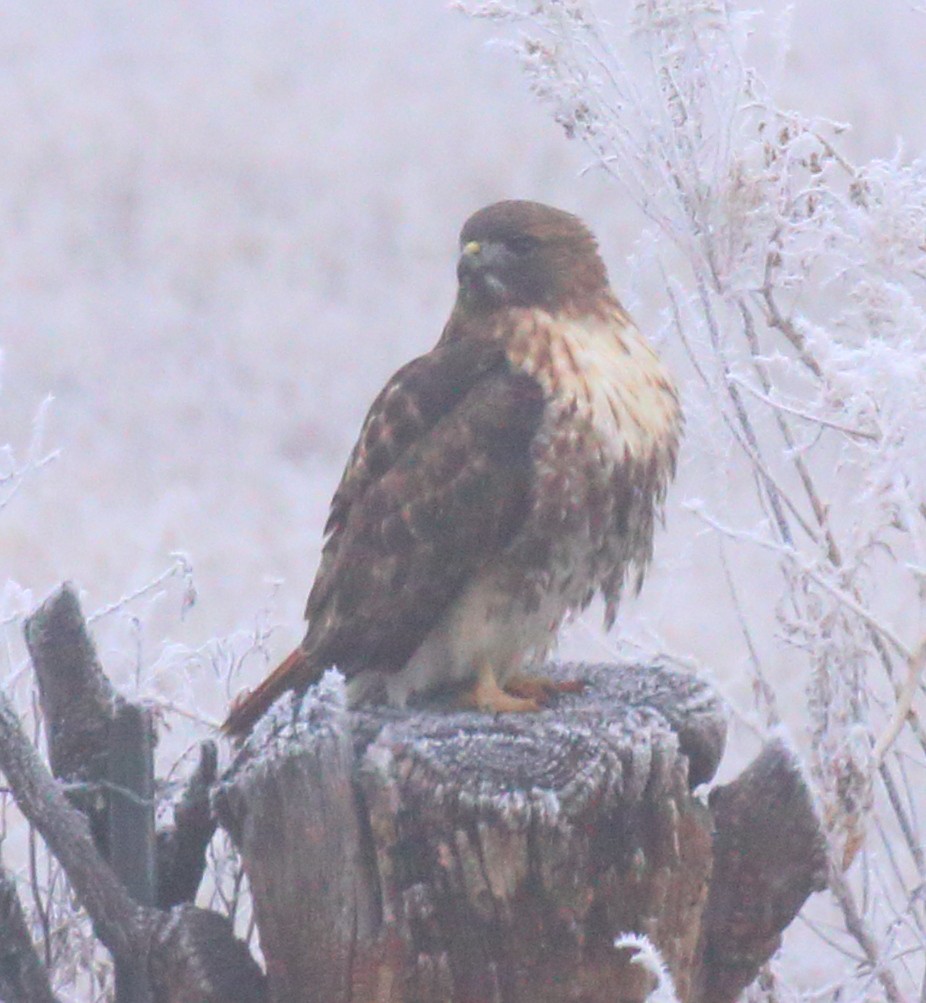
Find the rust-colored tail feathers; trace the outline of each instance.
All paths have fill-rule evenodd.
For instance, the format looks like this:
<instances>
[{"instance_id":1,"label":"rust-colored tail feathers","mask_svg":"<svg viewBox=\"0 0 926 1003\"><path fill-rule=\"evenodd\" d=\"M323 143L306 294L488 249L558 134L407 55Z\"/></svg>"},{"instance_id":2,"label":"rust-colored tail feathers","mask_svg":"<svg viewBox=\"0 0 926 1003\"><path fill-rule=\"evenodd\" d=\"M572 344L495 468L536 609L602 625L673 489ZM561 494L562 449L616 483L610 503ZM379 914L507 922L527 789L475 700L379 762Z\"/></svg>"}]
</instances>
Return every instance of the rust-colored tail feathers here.
<instances>
[{"instance_id":1,"label":"rust-colored tail feathers","mask_svg":"<svg viewBox=\"0 0 926 1003\"><path fill-rule=\"evenodd\" d=\"M244 693L235 700L221 729L227 736L243 738L253 727L279 696L291 689L305 688L321 675L321 669L311 667L306 651L299 646L268 676L252 691Z\"/></svg>"}]
</instances>

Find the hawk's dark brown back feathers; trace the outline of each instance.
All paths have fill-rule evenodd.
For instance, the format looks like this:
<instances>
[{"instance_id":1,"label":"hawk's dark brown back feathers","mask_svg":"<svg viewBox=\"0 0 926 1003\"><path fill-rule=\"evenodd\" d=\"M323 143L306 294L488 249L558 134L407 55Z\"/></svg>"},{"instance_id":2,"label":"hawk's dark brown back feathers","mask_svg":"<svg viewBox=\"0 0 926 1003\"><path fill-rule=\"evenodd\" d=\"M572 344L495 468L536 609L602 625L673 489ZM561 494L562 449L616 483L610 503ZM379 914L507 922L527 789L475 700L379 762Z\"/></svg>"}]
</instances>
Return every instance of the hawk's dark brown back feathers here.
<instances>
[{"instance_id":1,"label":"hawk's dark brown back feathers","mask_svg":"<svg viewBox=\"0 0 926 1003\"><path fill-rule=\"evenodd\" d=\"M615 604L627 568L648 561L654 514L673 470L680 418L672 382L613 297L593 236L576 217L535 203L506 202L478 211L462 229L458 300L437 347L401 369L373 402L332 503L322 561L307 604L308 629L302 647L232 710L224 730L241 735L285 689L302 689L333 664L349 678L376 673L395 684L388 694L399 699L446 682L465 682L489 663L501 683L531 654L546 650L563 615L581 606L598 587Z\"/></svg>"}]
</instances>

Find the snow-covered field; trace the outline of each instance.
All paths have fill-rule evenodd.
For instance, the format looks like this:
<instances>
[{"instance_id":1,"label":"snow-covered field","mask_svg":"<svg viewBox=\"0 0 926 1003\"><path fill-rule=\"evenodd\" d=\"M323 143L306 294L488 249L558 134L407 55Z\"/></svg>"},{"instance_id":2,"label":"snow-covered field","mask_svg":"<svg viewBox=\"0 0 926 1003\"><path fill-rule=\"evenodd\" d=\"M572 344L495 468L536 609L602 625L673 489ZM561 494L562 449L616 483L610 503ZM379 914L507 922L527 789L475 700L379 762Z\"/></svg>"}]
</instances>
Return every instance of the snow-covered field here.
<instances>
[{"instance_id":1,"label":"snow-covered field","mask_svg":"<svg viewBox=\"0 0 926 1003\"><path fill-rule=\"evenodd\" d=\"M576 211L599 235L614 285L645 330L657 330L666 304L638 281L632 258L642 220L619 189L594 172L579 176L586 159L529 94L513 58L492 39L492 24L470 20L440 0L355 0L351 3L150 0L130 5L109 0L10 2L0 12L0 436L24 460L37 408L50 393L43 442L58 458L30 477L0 513L0 585L9 578L0 618L39 599L66 577L81 586L88 614L151 582L182 551L191 563L199 600L181 617L185 585L179 576L97 622L104 660L119 684L159 695L202 720L174 725L181 749L222 715L227 702L226 671L249 645L242 637L189 656L212 639L257 630L263 645L236 674L234 686L253 681L302 636L301 610L317 559L326 506L367 405L390 372L435 341L453 299L457 232L471 210L502 197L530 197ZM847 148L861 158L919 152L926 142L926 12L903 0L805 0L788 15L778 0L754 16L754 57L788 106L852 123ZM681 503L717 480L694 442L688 445L647 588L625 610L618 629L658 633L673 650L712 668L725 692L744 697L743 654L735 623L709 603L724 586L713 546ZM570 656L599 657L616 646L591 617L570 627L562 648ZM678 371L686 371L679 346L667 343L664 354ZM24 657L8 630L13 666ZM754 581L757 602L772 584Z\"/></svg>"}]
</instances>

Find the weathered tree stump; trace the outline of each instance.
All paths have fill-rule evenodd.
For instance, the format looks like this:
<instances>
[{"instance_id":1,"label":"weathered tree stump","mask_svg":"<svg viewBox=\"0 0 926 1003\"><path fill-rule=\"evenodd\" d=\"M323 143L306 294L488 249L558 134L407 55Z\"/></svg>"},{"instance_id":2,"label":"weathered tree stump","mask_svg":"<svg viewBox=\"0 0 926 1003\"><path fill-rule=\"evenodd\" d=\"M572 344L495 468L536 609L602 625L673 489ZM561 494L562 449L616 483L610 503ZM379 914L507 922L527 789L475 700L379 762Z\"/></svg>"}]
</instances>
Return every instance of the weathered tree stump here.
<instances>
[{"instance_id":1,"label":"weathered tree stump","mask_svg":"<svg viewBox=\"0 0 926 1003\"><path fill-rule=\"evenodd\" d=\"M744 774L719 816L726 828L717 832L710 807L691 790L713 776L725 743L725 714L709 687L689 676L650 667L566 665L553 672L587 680L586 690L539 714L492 717L472 712L346 710L340 678L331 673L307 697L297 722L285 706L260 725L215 795L216 809L242 856L250 883L274 1003L370 1003L643 1001L657 981L632 948L614 949L615 939L626 932L646 936L662 955L681 1001L732 1001L777 946L775 937L821 880L822 850L810 802L791 759L780 745L766 749L763 769ZM769 834L750 825L742 806L787 789L777 824L792 835L772 853L748 843ZM717 889L712 874L735 884Z\"/></svg>"}]
</instances>

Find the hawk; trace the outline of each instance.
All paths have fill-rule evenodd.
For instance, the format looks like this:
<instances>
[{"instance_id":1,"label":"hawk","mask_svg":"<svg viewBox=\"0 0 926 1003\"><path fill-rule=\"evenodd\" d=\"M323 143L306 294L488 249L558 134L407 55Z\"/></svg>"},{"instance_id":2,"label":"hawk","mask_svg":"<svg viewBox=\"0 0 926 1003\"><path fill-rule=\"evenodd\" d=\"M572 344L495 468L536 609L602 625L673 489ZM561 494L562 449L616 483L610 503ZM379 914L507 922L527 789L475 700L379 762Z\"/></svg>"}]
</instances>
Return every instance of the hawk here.
<instances>
[{"instance_id":1,"label":"hawk","mask_svg":"<svg viewBox=\"0 0 926 1003\"><path fill-rule=\"evenodd\" d=\"M398 370L373 402L331 504L320 565L305 608L308 629L301 645L260 685L233 705L223 730L241 736L287 690L303 691L333 665L348 679L350 701L383 700L397 706L448 687L457 691L460 704L493 712L537 711L556 687L524 672L548 652L565 617L602 595L610 627L626 581L639 586L651 557L654 525L675 469L681 422L677 391L666 369L613 294L594 237L580 220L567 212L529 201L503 201L478 210L461 230L457 300L436 347Z\"/></svg>"}]
</instances>

